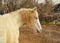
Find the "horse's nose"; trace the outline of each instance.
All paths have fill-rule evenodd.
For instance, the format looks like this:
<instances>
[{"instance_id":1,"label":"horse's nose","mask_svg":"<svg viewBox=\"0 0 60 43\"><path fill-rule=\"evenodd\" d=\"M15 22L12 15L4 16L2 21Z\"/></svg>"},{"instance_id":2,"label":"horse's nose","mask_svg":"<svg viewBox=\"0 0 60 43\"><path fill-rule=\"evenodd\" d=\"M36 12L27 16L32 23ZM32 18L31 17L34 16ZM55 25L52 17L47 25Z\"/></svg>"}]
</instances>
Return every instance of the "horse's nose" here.
<instances>
[{"instance_id":1,"label":"horse's nose","mask_svg":"<svg viewBox=\"0 0 60 43\"><path fill-rule=\"evenodd\" d=\"M38 30L36 31L41 32L42 30L42 28L40 24L38 22L37 24Z\"/></svg>"},{"instance_id":2,"label":"horse's nose","mask_svg":"<svg viewBox=\"0 0 60 43\"><path fill-rule=\"evenodd\" d=\"M38 31L36 32L41 32L42 30L42 28L40 24L38 23L36 23L35 26L36 30Z\"/></svg>"}]
</instances>

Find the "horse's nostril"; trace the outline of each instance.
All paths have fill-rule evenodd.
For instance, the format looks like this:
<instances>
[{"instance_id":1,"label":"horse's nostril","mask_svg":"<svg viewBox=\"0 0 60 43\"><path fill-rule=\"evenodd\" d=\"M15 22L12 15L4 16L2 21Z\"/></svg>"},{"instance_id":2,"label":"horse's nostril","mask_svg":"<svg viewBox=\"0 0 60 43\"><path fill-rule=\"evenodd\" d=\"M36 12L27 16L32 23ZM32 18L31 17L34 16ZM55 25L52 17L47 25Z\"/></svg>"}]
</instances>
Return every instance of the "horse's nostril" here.
<instances>
[{"instance_id":1,"label":"horse's nostril","mask_svg":"<svg viewBox=\"0 0 60 43\"><path fill-rule=\"evenodd\" d=\"M37 33L39 33L41 32L37 30Z\"/></svg>"}]
</instances>

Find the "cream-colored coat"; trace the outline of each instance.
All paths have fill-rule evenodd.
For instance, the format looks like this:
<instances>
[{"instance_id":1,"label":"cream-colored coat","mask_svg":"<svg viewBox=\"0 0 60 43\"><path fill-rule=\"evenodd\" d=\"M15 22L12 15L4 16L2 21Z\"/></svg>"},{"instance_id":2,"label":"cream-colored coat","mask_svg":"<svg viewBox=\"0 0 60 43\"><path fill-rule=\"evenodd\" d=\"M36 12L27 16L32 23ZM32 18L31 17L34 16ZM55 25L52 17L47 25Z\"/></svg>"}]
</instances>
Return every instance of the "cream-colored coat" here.
<instances>
[{"instance_id":1,"label":"cream-colored coat","mask_svg":"<svg viewBox=\"0 0 60 43\"><path fill-rule=\"evenodd\" d=\"M18 18L16 13L15 14L14 13L9 13L2 16L0 15L0 43L18 43L18 38L19 38L19 26L18 26L17 20L19 20L17 19ZM16 15L15 15L16 14Z\"/></svg>"}]
</instances>

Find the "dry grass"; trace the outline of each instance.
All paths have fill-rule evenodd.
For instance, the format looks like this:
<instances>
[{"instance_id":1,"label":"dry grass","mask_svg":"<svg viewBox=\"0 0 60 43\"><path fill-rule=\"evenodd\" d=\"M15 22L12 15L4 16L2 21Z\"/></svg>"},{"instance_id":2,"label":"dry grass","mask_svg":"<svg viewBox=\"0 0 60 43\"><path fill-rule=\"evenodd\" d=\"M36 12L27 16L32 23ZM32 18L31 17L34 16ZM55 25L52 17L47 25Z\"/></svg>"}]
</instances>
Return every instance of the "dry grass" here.
<instances>
[{"instance_id":1,"label":"dry grass","mask_svg":"<svg viewBox=\"0 0 60 43\"><path fill-rule=\"evenodd\" d=\"M25 27L21 28L20 29L20 33L21 31L20 36L20 43L60 43L60 27L55 25L42 25L43 29L44 30L40 33L35 34L31 31L32 30ZM30 31L29 32L29 30L30 30Z\"/></svg>"}]
</instances>

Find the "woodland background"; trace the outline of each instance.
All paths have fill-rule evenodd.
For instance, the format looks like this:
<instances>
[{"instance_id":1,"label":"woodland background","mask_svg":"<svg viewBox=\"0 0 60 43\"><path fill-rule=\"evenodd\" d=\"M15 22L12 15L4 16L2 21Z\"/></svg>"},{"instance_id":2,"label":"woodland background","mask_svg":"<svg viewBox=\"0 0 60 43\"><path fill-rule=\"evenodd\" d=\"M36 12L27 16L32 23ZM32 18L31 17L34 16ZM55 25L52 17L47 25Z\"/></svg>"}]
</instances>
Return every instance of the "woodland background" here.
<instances>
[{"instance_id":1,"label":"woodland background","mask_svg":"<svg viewBox=\"0 0 60 43\"><path fill-rule=\"evenodd\" d=\"M58 12L54 12L54 9L53 11L55 4L54 6L52 0L45 0L45 3L38 3L38 0L0 0L0 10L3 10L5 12L3 13L8 13L19 9L22 8L30 8L37 7L38 12L39 14L39 18L42 24L60 24L60 13Z\"/></svg>"}]
</instances>

